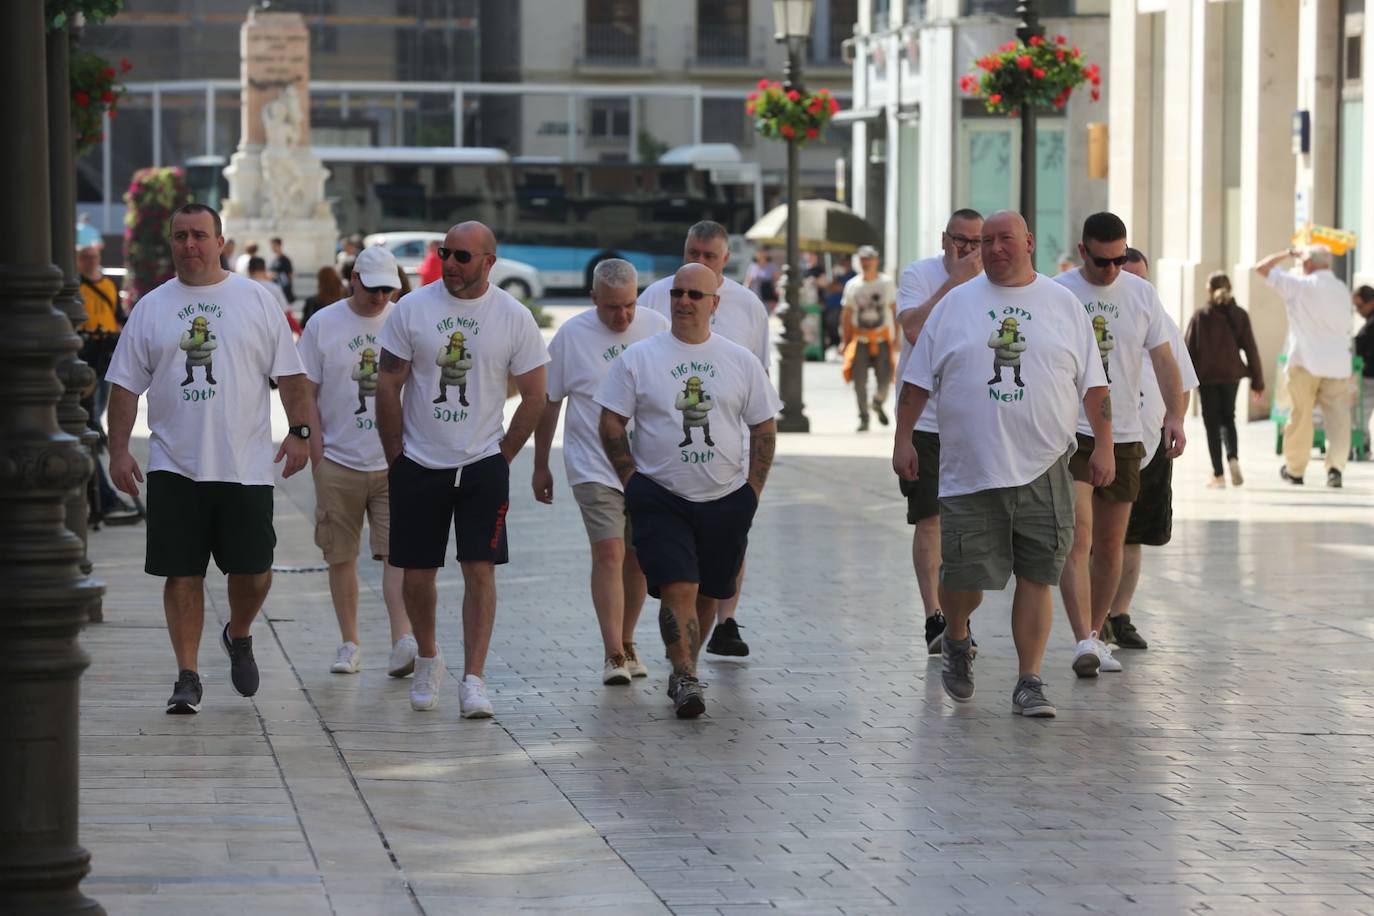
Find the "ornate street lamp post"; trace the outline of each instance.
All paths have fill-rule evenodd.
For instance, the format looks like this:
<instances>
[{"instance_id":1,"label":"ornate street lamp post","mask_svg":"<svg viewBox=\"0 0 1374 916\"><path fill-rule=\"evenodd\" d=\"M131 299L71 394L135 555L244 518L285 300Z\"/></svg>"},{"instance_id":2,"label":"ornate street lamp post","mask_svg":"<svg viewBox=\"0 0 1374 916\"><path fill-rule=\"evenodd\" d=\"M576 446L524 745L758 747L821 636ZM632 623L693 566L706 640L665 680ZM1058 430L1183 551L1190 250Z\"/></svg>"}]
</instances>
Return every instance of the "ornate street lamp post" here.
<instances>
[{"instance_id":1,"label":"ornate street lamp post","mask_svg":"<svg viewBox=\"0 0 1374 916\"><path fill-rule=\"evenodd\" d=\"M1030 231L1033 235L1035 229L1037 152L1036 145L1036 114L1033 104L1022 104L1019 111L1020 123L1020 196L1019 209ZM1021 0L1015 10L1021 22L1016 31L1017 38L1026 43L1034 36L1044 37L1044 30L1039 20L1038 0Z\"/></svg>"},{"instance_id":2,"label":"ornate street lamp post","mask_svg":"<svg viewBox=\"0 0 1374 916\"><path fill-rule=\"evenodd\" d=\"M71 175L51 175L44 4L41 0L14 0L5 6L5 29L0 35L0 83L9 88L4 101L5 123L17 141L0 145L0 198L6 203L6 218L0 221L0 310L6 326L6 355L0 366L0 536L0 718L0 913L102 913L99 905L80 894L79 882L89 869L89 854L78 844L78 677L89 661L76 639L100 590L81 570L84 552L80 537L66 526L67 507L93 470L90 451L59 425L58 405L64 394L63 378L82 385L71 365L80 342L67 315L53 307L65 276L53 263L52 181L71 181Z\"/></svg>"},{"instance_id":3,"label":"ornate street lamp post","mask_svg":"<svg viewBox=\"0 0 1374 916\"><path fill-rule=\"evenodd\" d=\"M786 244L787 278L785 292L787 307L783 314L784 332L779 348L779 392L783 402L782 412L777 425L781 432L809 432L809 422L803 411L802 380L804 341L802 329L803 312L799 301L801 284L798 199L799 167L799 138L787 139L787 227ZM783 83L784 91L803 91L801 53L810 39L814 0L774 0L775 39L786 46L787 56Z\"/></svg>"}]
</instances>

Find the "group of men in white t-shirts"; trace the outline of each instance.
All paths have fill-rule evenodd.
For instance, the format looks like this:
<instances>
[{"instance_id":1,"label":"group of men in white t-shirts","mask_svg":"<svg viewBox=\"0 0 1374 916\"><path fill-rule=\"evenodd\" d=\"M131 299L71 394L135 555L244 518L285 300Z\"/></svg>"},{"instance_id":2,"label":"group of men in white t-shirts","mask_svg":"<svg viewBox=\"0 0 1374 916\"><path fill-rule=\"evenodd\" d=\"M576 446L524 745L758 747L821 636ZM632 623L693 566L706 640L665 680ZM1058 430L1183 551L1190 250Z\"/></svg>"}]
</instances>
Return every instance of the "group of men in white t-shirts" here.
<instances>
[{"instance_id":1,"label":"group of men in white t-shirts","mask_svg":"<svg viewBox=\"0 0 1374 916\"><path fill-rule=\"evenodd\" d=\"M1016 576L1011 621L1019 668L1012 692L1013 711L1024 716L1053 717L1057 709L1046 695L1040 671L1053 619L1052 587L1059 585L1076 641L1072 669L1081 678L1123 670L1103 635L1114 607L1123 647L1146 647L1119 602L1123 583L1132 594L1139 571L1138 553L1124 552L1129 528L1139 529L1135 544L1167 541L1168 464L1184 450L1182 423L1188 390L1197 384L1176 324L1167 316L1152 285L1138 275L1145 262L1128 251L1125 223L1109 212L1087 218L1078 248L1084 265L1050 280L1033 269L1034 240L1019 214L1002 210L986 218L965 208L953 213L942 236L943 255L915 262L903 273L898 294L898 318L905 336L893 458L914 527L913 561L924 608L928 651L942 656L942 685L956 703L974 697L973 662L978 652L968 624L986 589L1000 590ZM1134 558L1129 581L1122 583L1123 553ZM1142 490L1142 463L1157 466Z\"/></svg>"}]
</instances>

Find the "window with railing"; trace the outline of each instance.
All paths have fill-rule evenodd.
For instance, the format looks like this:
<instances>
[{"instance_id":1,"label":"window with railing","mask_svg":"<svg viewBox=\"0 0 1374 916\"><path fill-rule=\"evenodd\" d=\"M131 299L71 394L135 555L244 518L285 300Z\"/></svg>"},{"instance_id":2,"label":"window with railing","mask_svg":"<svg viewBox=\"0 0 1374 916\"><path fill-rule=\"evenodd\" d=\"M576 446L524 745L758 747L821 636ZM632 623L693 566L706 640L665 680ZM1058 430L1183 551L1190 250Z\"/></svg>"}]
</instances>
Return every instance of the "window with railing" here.
<instances>
[{"instance_id":1,"label":"window with railing","mask_svg":"<svg viewBox=\"0 0 1374 916\"><path fill-rule=\"evenodd\" d=\"M628 99L594 99L589 101L590 125L589 136L593 139L623 139L629 137L630 112Z\"/></svg>"},{"instance_id":2,"label":"window with railing","mask_svg":"<svg viewBox=\"0 0 1374 916\"><path fill-rule=\"evenodd\" d=\"M641 55L641 29L639 0L585 0L584 60L595 63L638 63Z\"/></svg>"},{"instance_id":3,"label":"window with railing","mask_svg":"<svg viewBox=\"0 0 1374 916\"><path fill-rule=\"evenodd\" d=\"M964 0L963 15L967 16L980 15L992 15L1006 17L1017 17L1018 0ZM1038 11L1041 18L1072 16L1076 13L1074 0L1039 0Z\"/></svg>"},{"instance_id":4,"label":"window with railing","mask_svg":"<svg viewBox=\"0 0 1374 916\"><path fill-rule=\"evenodd\" d=\"M750 58L750 35L748 5L737 0L697 0L696 57L699 61L723 63L747 63Z\"/></svg>"}]
</instances>

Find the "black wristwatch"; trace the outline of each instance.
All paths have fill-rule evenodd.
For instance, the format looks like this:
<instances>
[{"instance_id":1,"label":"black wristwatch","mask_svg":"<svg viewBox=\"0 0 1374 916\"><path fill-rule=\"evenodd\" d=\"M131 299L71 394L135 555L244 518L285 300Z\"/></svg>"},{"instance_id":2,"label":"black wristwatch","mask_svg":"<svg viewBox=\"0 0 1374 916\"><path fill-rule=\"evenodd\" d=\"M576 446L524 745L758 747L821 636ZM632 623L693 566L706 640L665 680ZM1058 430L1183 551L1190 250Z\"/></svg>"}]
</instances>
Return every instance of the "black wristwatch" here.
<instances>
[{"instance_id":1,"label":"black wristwatch","mask_svg":"<svg viewBox=\"0 0 1374 916\"><path fill-rule=\"evenodd\" d=\"M309 425L291 426L288 431L290 435L293 435L304 440L308 440L312 434Z\"/></svg>"}]
</instances>

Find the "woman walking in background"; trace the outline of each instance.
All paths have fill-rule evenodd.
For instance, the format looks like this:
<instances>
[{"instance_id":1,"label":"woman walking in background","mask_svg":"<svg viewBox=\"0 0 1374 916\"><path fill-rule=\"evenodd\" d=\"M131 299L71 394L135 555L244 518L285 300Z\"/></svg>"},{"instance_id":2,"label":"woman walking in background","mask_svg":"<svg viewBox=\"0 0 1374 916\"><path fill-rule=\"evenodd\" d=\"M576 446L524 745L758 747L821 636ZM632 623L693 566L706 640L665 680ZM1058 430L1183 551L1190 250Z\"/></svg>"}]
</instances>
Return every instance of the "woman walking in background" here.
<instances>
[{"instance_id":1,"label":"woman walking in background","mask_svg":"<svg viewBox=\"0 0 1374 916\"><path fill-rule=\"evenodd\" d=\"M1185 340L1200 383L1199 392L1213 475L1208 487L1225 487L1222 460L1223 443L1233 486L1242 485L1243 477L1238 460L1238 446L1235 422L1235 399L1240 380L1249 377L1252 397L1262 403L1264 391L1263 369L1248 315L1234 300L1230 281L1226 274L1218 272L1208 278L1209 298L1203 308L1195 312L1186 330Z\"/></svg>"},{"instance_id":2,"label":"woman walking in background","mask_svg":"<svg viewBox=\"0 0 1374 916\"><path fill-rule=\"evenodd\" d=\"M326 265L320 268L317 274L317 291L315 295L307 298L303 307L302 328L306 325L316 311L347 297L348 294L338 273L334 267Z\"/></svg>"}]
</instances>

